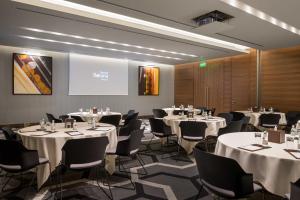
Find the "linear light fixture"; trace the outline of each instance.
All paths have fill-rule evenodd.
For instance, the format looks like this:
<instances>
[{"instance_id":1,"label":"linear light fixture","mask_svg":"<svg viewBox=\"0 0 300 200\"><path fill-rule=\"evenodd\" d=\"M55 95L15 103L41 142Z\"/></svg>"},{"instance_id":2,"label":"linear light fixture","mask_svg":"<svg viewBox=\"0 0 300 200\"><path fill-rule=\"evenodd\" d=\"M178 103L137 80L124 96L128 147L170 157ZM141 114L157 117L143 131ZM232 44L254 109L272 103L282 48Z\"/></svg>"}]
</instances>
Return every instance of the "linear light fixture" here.
<instances>
[{"instance_id":1,"label":"linear light fixture","mask_svg":"<svg viewBox=\"0 0 300 200\"><path fill-rule=\"evenodd\" d=\"M84 5L64 0L11 0L13 1L29 5L36 6L44 8L62 12L75 15L103 21L125 26L142 30L182 39L204 44L215 46L236 51L248 53L249 51L249 47L233 43L210 37L179 29L155 23L131 17L107 11Z\"/></svg>"},{"instance_id":2,"label":"linear light fixture","mask_svg":"<svg viewBox=\"0 0 300 200\"><path fill-rule=\"evenodd\" d=\"M20 37L32 40L42 41L47 42L63 44L67 45L85 47L90 48L94 48L96 49L112 51L126 53L134 54L147 56L154 57L169 59L178 60L183 60L183 59L175 57L158 55L156 54L143 53L134 51L122 50L123 49L108 48L99 46L95 46L86 44L70 42L57 40L50 39L44 38L40 38L36 37L28 36L21 35Z\"/></svg>"},{"instance_id":3,"label":"linear light fixture","mask_svg":"<svg viewBox=\"0 0 300 200\"><path fill-rule=\"evenodd\" d=\"M47 34L60 36L78 39L82 40L86 40L96 42L105 43L113 45L125 46L126 47L131 47L139 49L144 49L148 50L153 51L178 55L190 57L198 57L198 56L191 54L184 53L173 51L166 50L153 48L141 46L139 45L135 45L113 41L104 40L93 38L86 37L77 35L63 33L44 30L33 28L24 27L25 30L33 31L34 32L45 33Z\"/></svg>"},{"instance_id":4,"label":"linear light fixture","mask_svg":"<svg viewBox=\"0 0 300 200\"><path fill-rule=\"evenodd\" d=\"M262 11L255 8L239 0L219 0L231 6L239 9L249 14L268 22L276 26L291 32L296 34L300 35L300 29L297 29L297 28L282 21L274 17L267 14Z\"/></svg>"}]
</instances>

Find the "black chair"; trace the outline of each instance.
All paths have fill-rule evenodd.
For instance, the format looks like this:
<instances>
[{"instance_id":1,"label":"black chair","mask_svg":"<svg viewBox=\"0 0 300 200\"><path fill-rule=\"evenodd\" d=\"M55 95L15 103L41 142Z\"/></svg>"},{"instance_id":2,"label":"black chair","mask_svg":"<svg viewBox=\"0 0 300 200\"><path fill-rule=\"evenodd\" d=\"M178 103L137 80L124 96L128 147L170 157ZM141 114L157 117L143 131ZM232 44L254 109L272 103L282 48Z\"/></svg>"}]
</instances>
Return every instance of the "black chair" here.
<instances>
[{"instance_id":1,"label":"black chair","mask_svg":"<svg viewBox=\"0 0 300 200\"><path fill-rule=\"evenodd\" d=\"M126 157L132 159L132 160L136 158L136 159L140 165L143 169L144 173L137 173L143 175L147 175L147 171L144 167L144 162L138 153L141 144L141 140L143 136L144 129L136 129L131 132L129 136L125 139L118 141L116 152L111 154L119 156L118 157L118 168L120 172L124 172L127 174L131 174L131 172L127 170L129 168L125 168L124 164L121 161L121 157ZM135 188L135 184L132 182L131 178L129 178L134 188Z\"/></svg>"},{"instance_id":2,"label":"black chair","mask_svg":"<svg viewBox=\"0 0 300 200\"><path fill-rule=\"evenodd\" d=\"M149 122L151 127L151 131L154 136L161 138L167 138L167 143L169 143L169 137L174 136L176 135L174 134L172 134L171 127L166 125L162 119L150 118L149 117Z\"/></svg>"},{"instance_id":3,"label":"black chair","mask_svg":"<svg viewBox=\"0 0 300 200\"><path fill-rule=\"evenodd\" d=\"M164 110L160 109L153 109L152 112L153 110L153 114L154 118L162 118L168 115Z\"/></svg>"},{"instance_id":4,"label":"black chair","mask_svg":"<svg viewBox=\"0 0 300 200\"><path fill-rule=\"evenodd\" d=\"M210 108L212 109L208 109L206 110L207 114L209 112L211 112L211 115L214 116L216 109L217 108Z\"/></svg>"},{"instance_id":5,"label":"black chair","mask_svg":"<svg viewBox=\"0 0 300 200\"><path fill-rule=\"evenodd\" d=\"M249 116L245 116L242 120L243 120L242 128L241 130L242 132L246 132L249 130L247 129L251 129L249 128L248 128L250 120L250 117Z\"/></svg>"},{"instance_id":6,"label":"black chair","mask_svg":"<svg viewBox=\"0 0 300 200\"><path fill-rule=\"evenodd\" d=\"M228 133L241 132L244 121L243 119L239 121L233 121L225 127L218 130L218 135L216 136L212 135L208 135L206 138L206 147L208 151L213 152L215 148L215 146L217 142L218 137L220 136Z\"/></svg>"},{"instance_id":7,"label":"black chair","mask_svg":"<svg viewBox=\"0 0 300 200\"><path fill-rule=\"evenodd\" d=\"M245 117L244 113L238 112L230 112L233 116L232 122L233 121L240 121L241 120Z\"/></svg>"},{"instance_id":8,"label":"black chair","mask_svg":"<svg viewBox=\"0 0 300 200\"><path fill-rule=\"evenodd\" d=\"M187 140L190 141L201 141L205 139L205 131L207 127L207 124L203 122L191 121L181 121L179 125L181 132L181 139Z\"/></svg>"},{"instance_id":9,"label":"black chair","mask_svg":"<svg viewBox=\"0 0 300 200\"><path fill-rule=\"evenodd\" d=\"M134 120L130 120L130 122L126 125L120 128L119 133L118 135L121 136L129 136L132 131L135 130L139 130L141 127L142 121L137 119L132 119Z\"/></svg>"},{"instance_id":10,"label":"black chair","mask_svg":"<svg viewBox=\"0 0 300 200\"><path fill-rule=\"evenodd\" d=\"M101 123L105 123L113 125L116 127L118 127L121 119L121 115L106 115L102 116L99 122Z\"/></svg>"},{"instance_id":11,"label":"black chair","mask_svg":"<svg viewBox=\"0 0 300 200\"><path fill-rule=\"evenodd\" d=\"M173 115L181 115L183 113L185 115L189 114L188 113L188 111L186 110L174 110L173 113Z\"/></svg>"},{"instance_id":12,"label":"black chair","mask_svg":"<svg viewBox=\"0 0 300 200\"><path fill-rule=\"evenodd\" d=\"M65 144L62 149L62 158L60 166L58 168L58 173L60 185L60 197L62 200L62 175L68 171L66 170L77 171L85 171L94 168L97 170L97 183L98 187L102 190L109 199L113 199L109 181L107 180L108 185L110 194L109 194L100 186L99 181L99 168L101 167L105 170L105 155L106 148L109 142L108 137L91 137L93 138L74 139L68 140ZM106 176L107 179L107 172L105 171Z\"/></svg>"},{"instance_id":13,"label":"black chair","mask_svg":"<svg viewBox=\"0 0 300 200\"><path fill-rule=\"evenodd\" d=\"M290 111L286 113L286 116L287 124L285 128L286 132L288 132L289 133L291 129L291 127L297 123L300 119L300 111Z\"/></svg>"},{"instance_id":14,"label":"black chair","mask_svg":"<svg viewBox=\"0 0 300 200\"><path fill-rule=\"evenodd\" d=\"M300 196L300 180L299 178L296 182L292 183L291 184L291 193L286 195L287 199L292 200L298 200Z\"/></svg>"},{"instance_id":15,"label":"black chair","mask_svg":"<svg viewBox=\"0 0 300 200\"><path fill-rule=\"evenodd\" d=\"M225 119L226 123L226 125L229 125L231 122L233 118L233 115L230 113L219 113L217 116Z\"/></svg>"},{"instance_id":16,"label":"black chair","mask_svg":"<svg viewBox=\"0 0 300 200\"><path fill-rule=\"evenodd\" d=\"M129 114L130 115L131 115L135 113L135 110L132 109L128 111L127 114L122 115L122 120L125 120Z\"/></svg>"},{"instance_id":17,"label":"black chair","mask_svg":"<svg viewBox=\"0 0 300 200\"><path fill-rule=\"evenodd\" d=\"M46 113L47 118L50 123L53 121L56 123L62 123L62 120L60 119L55 118L54 115L50 114L51 113Z\"/></svg>"},{"instance_id":18,"label":"black chair","mask_svg":"<svg viewBox=\"0 0 300 200\"><path fill-rule=\"evenodd\" d=\"M253 183L253 175L245 172L235 160L229 158L223 157L209 153L203 151L203 149L194 148L194 155L199 173L200 181L202 185L200 189L197 197L199 197L201 192L203 188L208 192L222 198L237 199L242 198L246 198L258 191L262 191L262 187L257 184Z\"/></svg>"},{"instance_id":19,"label":"black chair","mask_svg":"<svg viewBox=\"0 0 300 200\"><path fill-rule=\"evenodd\" d=\"M84 121L80 116L73 115L70 117L74 119L75 120L77 121L75 122L84 122Z\"/></svg>"},{"instance_id":20,"label":"black chair","mask_svg":"<svg viewBox=\"0 0 300 200\"><path fill-rule=\"evenodd\" d=\"M59 118L60 120L61 118L62 122L65 122L66 119L70 117L67 115L60 115ZM77 121L77 120L76 119L76 121Z\"/></svg>"},{"instance_id":21,"label":"black chair","mask_svg":"<svg viewBox=\"0 0 300 200\"><path fill-rule=\"evenodd\" d=\"M135 120L138 119L139 112L134 113L129 115L128 114L125 120L124 121L124 126L128 124L131 120Z\"/></svg>"},{"instance_id":22,"label":"black chair","mask_svg":"<svg viewBox=\"0 0 300 200\"><path fill-rule=\"evenodd\" d=\"M261 127L268 128L275 128L273 127L278 126L279 122L281 117L280 114L261 114L259 118L259 123Z\"/></svg>"},{"instance_id":23,"label":"black chair","mask_svg":"<svg viewBox=\"0 0 300 200\"><path fill-rule=\"evenodd\" d=\"M11 128L7 127L4 127L0 129L2 130L2 131L6 140L12 140L16 141L18 140L17 133L14 132Z\"/></svg>"},{"instance_id":24,"label":"black chair","mask_svg":"<svg viewBox=\"0 0 300 200\"><path fill-rule=\"evenodd\" d=\"M51 170L50 164L48 160L49 159L39 157L37 150L28 150L25 146L24 148L23 144L17 141L11 140L0 140L0 169L7 173L4 175L7 179L2 188L2 192L4 192L7 185L11 179L12 178L16 176L21 176L26 172L30 170L35 168L40 165L48 164L50 172Z\"/></svg>"}]
</instances>

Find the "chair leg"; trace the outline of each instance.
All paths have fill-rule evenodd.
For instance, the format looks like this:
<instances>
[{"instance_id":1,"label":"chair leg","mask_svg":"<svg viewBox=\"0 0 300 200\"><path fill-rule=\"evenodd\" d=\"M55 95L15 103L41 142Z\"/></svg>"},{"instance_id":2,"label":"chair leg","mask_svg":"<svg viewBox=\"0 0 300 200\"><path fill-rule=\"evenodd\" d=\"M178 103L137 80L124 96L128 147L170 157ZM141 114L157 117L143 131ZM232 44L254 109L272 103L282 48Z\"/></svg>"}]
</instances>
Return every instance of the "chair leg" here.
<instances>
[{"instance_id":1,"label":"chair leg","mask_svg":"<svg viewBox=\"0 0 300 200\"><path fill-rule=\"evenodd\" d=\"M136 154L136 157L140 165L143 169L144 173L139 173L142 175L147 175L148 173L146 169L144 167L145 164L143 160L139 155L140 154Z\"/></svg>"},{"instance_id":2,"label":"chair leg","mask_svg":"<svg viewBox=\"0 0 300 200\"><path fill-rule=\"evenodd\" d=\"M109 193L111 194L109 194L103 189L99 183L100 170L99 167L96 170L96 176L98 188L110 199L113 200L113 195L111 189L109 178L109 177L106 170L104 168L105 174L105 178L109 189Z\"/></svg>"},{"instance_id":3,"label":"chair leg","mask_svg":"<svg viewBox=\"0 0 300 200\"><path fill-rule=\"evenodd\" d=\"M129 179L133 187L133 190L135 190L135 185L132 180L131 177L131 172L128 172L124 166L121 162L120 156L118 156L118 166L119 172L123 172L126 173L127 176L125 177ZM122 171L121 169L121 165L123 169ZM117 187L119 186L115 186L113 187Z\"/></svg>"},{"instance_id":4,"label":"chair leg","mask_svg":"<svg viewBox=\"0 0 300 200\"><path fill-rule=\"evenodd\" d=\"M197 197L196 195L195 199L196 200L200 197L201 193L203 190L203 185L201 185L201 187L198 192Z\"/></svg>"},{"instance_id":5,"label":"chair leg","mask_svg":"<svg viewBox=\"0 0 300 200\"><path fill-rule=\"evenodd\" d=\"M13 176L8 177L6 173L4 176L6 179L7 177L7 179L4 184L1 191L3 192L7 192L9 190L5 190L5 188L8 184L10 181L12 177Z\"/></svg>"}]
</instances>

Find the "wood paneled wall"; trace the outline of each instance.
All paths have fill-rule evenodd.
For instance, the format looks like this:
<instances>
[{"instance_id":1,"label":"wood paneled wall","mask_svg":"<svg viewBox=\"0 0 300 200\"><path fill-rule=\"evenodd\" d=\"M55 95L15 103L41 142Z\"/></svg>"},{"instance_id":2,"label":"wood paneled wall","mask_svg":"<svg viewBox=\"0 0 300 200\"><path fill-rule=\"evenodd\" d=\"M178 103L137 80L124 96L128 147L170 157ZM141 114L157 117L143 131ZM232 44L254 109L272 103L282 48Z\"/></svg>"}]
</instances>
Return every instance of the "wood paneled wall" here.
<instances>
[{"instance_id":1,"label":"wood paneled wall","mask_svg":"<svg viewBox=\"0 0 300 200\"><path fill-rule=\"evenodd\" d=\"M286 112L290 110L300 110L300 46L291 48L279 49L268 51L262 52L262 60L261 89L261 101L262 105L267 107L270 106L280 109L282 111Z\"/></svg>"},{"instance_id":2,"label":"wood paneled wall","mask_svg":"<svg viewBox=\"0 0 300 200\"><path fill-rule=\"evenodd\" d=\"M192 63L180 65L177 65L175 69L175 105L185 104L183 105L192 104L196 107L204 106L216 108L217 113L222 112L226 112L238 109L246 109L251 106L255 99L252 87L255 89L255 83L253 83L253 77L255 75L256 59L256 52L251 50L251 53L237 56L217 59L207 60L207 67L203 68L199 68L199 63ZM180 87L180 91L176 90ZM189 83L185 82L187 79ZM193 79L193 86L191 84ZM193 72L195 74L189 74Z\"/></svg>"},{"instance_id":3,"label":"wood paneled wall","mask_svg":"<svg viewBox=\"0 0 300 200\"><path fill-rule=\"evenodd\" d=\"M249 54L245 54L236 56L217 59L207 60L207 68L199 68L199 63L193 63L177 65L175 69L176 73L175 80L175 105L183 104L192 104L195 106L205 106L207 93L205 88L209 87L209 101L208 106L217 108L217 112L226 112L232 110L248 109L246 108L256 105L256 51L252 50ZM260 93L261 105L265 107L273 107L285 112L292 110L300 110L300 46L266 51L262 51L261 58L261 76Z\"/></svg>"}]
</instances>

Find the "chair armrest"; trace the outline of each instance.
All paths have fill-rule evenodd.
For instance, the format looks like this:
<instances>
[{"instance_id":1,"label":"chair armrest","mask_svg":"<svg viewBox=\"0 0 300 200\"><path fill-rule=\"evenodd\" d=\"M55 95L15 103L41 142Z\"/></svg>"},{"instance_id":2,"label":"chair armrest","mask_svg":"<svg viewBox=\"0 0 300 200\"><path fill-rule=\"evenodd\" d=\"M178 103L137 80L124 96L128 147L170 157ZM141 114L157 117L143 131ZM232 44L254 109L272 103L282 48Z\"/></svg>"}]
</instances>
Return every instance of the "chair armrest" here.
<instances>
[{"instance_id":1,"label":"chair armrest","mask_svg":"<svg viewBox=\"0 0 300 200\"><path fill-rule=\"evenodd\" d=\"M21 165L22 169L26 170L36 167L38 164L39 166L39 159L38 152L35 150L27 150L23 152L22 151L21 158Z\"/></svg>"},{"instance_id":2,"label":"chair armrest","mask_svg":"<svg viewBox=\"0 0 300 200\"><path fill-rule=\"evenodd\" d=\"M240 195L244 195L251 194L254 192L253 183L253 175L251 174L246 174L242 176L241 177L239 181L241 181L237 184L239 185L239 189Z\"/></svg>"}]
</instances>

